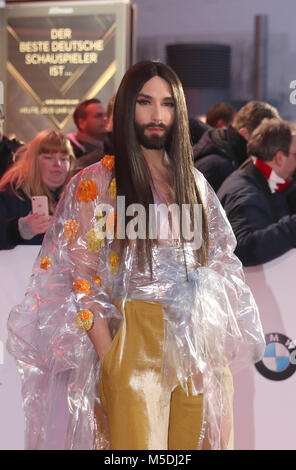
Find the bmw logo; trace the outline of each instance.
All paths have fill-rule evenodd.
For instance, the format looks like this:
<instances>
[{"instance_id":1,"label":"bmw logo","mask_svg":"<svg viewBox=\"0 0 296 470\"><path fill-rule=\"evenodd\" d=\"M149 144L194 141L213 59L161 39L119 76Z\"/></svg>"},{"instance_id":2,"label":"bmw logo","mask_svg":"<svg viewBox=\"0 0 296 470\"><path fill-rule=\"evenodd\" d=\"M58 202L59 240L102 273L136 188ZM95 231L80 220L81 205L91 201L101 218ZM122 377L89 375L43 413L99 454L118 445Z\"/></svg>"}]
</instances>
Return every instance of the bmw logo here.
<instances>
[{"instance_id":1,"label":"bmw logo","mask_svg":"<svg viewBox=\"0 0 296 470\"><path fill-rule=\"evenodd\" d=\"M296 355L296 343L286 336L280 333L270 333L265 335L266 347L263 360L255 364L257 371L266 378L275 381L279 381L287 379L295 373L296 369L296 363L295 359Z\"/></svg>"}]
</instances>

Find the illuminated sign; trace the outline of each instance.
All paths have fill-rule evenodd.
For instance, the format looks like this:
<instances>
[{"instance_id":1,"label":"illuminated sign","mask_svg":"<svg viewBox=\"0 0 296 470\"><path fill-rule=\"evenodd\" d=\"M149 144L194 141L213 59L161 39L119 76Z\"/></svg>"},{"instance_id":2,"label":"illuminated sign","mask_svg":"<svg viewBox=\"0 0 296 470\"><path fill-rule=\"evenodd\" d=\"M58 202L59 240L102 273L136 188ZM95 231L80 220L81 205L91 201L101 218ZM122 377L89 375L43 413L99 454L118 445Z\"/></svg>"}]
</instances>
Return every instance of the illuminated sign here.
<instances>
[{"instance_id":1,"label":"illuminated sign","mask_svg":"<svg viewBox=\"0 0 296 470\"><path fill-rule=\"evenodd\" d=\"M100 99L105 106L116 90L125 71L131 61L131 5L115 3L106 5L82 2L77 6L67 5L67 14L59 7L51 7L51 15L48 14L48 8L40 6L36 8L25 6L6 9L6 72L4 92L4 101L6 112L6 135L16 134L17 138L27 142L41 130L52 128L66 133L76 130L72 117L74 109L79 102L95 97Z\"/></svg>"}]
</instances>

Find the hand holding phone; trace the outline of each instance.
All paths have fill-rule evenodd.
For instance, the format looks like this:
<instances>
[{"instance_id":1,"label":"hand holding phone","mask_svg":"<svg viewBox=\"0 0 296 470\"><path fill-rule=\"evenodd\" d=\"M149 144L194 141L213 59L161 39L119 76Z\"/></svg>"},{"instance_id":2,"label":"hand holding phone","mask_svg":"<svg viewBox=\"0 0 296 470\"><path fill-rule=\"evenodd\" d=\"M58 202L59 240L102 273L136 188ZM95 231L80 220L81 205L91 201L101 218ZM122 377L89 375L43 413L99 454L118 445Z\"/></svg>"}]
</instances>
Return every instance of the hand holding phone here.
<instances>
[{"instance_id":1,"label":"hand holding phone","mask_svg":"<svg viewBox=\"0 0 296 470\"><path fill-rule=\"evenodd\" d=\"M53 218L53 216L44 216L37 213L33 213L23 218L28 226L30 230L33 235L41 234L46 232Z\"/></svg>"},{"instance_id":2,"label":"hand holding phone","mask_svg":"<svg viewBox=\"0 0 296 470\"><path fill-rule=\"evenodd\" d=\"M47 196L33 196L31 200L32 204L32 212L33 214L37 214L48 217L49 213L48 204L48 200Z\"/></svg>"}]
</instances>

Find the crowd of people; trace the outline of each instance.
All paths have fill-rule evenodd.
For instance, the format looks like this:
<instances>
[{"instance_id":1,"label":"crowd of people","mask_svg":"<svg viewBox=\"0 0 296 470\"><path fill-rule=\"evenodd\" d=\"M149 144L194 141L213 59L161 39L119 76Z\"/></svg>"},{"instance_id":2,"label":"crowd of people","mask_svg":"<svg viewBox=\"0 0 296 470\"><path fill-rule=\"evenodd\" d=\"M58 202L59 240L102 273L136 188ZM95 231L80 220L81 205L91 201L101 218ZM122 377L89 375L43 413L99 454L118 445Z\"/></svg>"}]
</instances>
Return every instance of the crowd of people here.
<instances>
[{"instance_id":1,"label":"crowd of people","mask_svg":"<svg viewBox=\"0 0 296 470\"><path fill-rule=\"evenodd\" d=\"M281 119L276 108L265 102L251 101L236 111L229 103L217 103L210 107L204 122L197 118L189 117L189 128L195 168L203 174L221 200L237 239L236 253L245 266L257 265L271 260L295 247L295 212L294 193L296 192L293 163L296 157L294 151L289 148L294 138L293 126ZM58 132L41 131L30 143L25 144L3 135L4 114L0 105L0 249L9 249L19 244L38 244L42 242L61 192L71 177L80 170L99 161L107 154L112 155L113 111L116 93L110 98L106 111L101 101L95 98L81 102L76 108L72 118L78 130L65 136ZM259 126L260 137L263 129L265 133L264 141L270 150L269 156L263 156L249 142L253 133ZM49 212L47 216L32 213L31 198L37 196L48 196ZM285 165L291 160L289 174L274 166L274 159L279 151ZM46 180L46 173L57 177L58 183ZM292 135L281 135L287 125ZM270 186L270 179L285 182ZM64 154L65 158L59 158L59 154Z\"/></svg>"},{"instance_id":2,"label":"crowd of people","mask_svg":"<svg viewBox=\"0 0 296 470\"><path fill-rule=\"evenodd\" d=\"M28 143L19 142L15 138L10 139L3 135L4 112L0 105L0 249L10 249L18 245L40 245L52 219L55 208L63 190L73 175L85 167L102 159L104 155L113 153L112 142L112 112L114 100L114 96L108 104L108 113L99 100L94 98L81 103L76 107L73 117L74 122L77 127L77 132L64 135L58 131L45 130L40 132ZM47 196L48 214L33 212L32 198L36 196Z\"/></svg>"}]
</instances>

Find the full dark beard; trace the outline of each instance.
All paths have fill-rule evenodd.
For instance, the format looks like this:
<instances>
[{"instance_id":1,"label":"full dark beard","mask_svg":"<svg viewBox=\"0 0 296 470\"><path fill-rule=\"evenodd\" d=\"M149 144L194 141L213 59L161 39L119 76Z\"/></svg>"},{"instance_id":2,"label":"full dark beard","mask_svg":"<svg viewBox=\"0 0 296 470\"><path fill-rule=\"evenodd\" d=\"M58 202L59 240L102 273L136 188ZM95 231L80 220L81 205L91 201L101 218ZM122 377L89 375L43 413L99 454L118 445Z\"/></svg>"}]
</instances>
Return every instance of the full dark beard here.
<instances>
[{"instance_id":1,"label":"full dark beard","mask_svg":"<svg viewBox=\"0 0 296 470\"><path fill-rule=\"evenodd\" d=\"M171 127L166 126L162 124L155 125L154 123L150 123L147 125L141 126L135 122L135 129L138 140L140 145L147 149L160 150L166 148L169 142L171 135ZM148 137L145 133L146 128L150 128L153 127L160 127L164 129L164 133L161 135L151 133Z\"/></svg>"}]
</instances>

